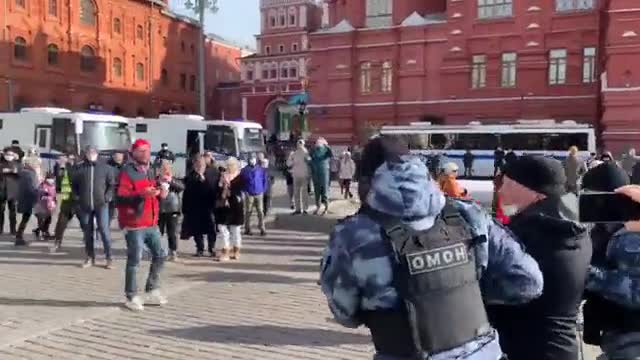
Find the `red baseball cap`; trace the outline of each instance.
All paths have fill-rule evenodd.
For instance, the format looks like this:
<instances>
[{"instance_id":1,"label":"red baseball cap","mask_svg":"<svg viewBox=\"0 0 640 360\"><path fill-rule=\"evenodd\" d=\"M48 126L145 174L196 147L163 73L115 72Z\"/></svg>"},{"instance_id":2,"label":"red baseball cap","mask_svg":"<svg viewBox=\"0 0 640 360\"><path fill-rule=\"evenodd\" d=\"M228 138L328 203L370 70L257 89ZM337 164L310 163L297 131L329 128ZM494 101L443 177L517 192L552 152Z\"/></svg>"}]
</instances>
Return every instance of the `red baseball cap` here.
<instances>
[{"instance_id":1,"label":"red baseball cap","mask_svg":"<svg viewBox=\"0 0 640 360\"><path fill-rule=\"evenodd\" d=\"M150 143L147 140L143 139L137 139L132 145L131 147L131 151L135 151L138 148L143 146L147 146L150 147Z\"/></svg>"}]
</instances>

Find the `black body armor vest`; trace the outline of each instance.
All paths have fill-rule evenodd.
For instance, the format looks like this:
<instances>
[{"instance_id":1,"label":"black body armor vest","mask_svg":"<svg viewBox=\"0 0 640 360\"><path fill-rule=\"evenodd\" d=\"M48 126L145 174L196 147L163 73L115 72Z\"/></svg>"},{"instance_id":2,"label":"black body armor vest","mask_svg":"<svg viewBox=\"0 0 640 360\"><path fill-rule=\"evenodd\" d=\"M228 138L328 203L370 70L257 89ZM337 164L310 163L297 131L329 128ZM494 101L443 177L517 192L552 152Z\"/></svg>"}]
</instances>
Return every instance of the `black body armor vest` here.
<instances>
[{"instance_id":1,"label":"black body armor vest","mask_svg":"<svg viewBox=\"0 0 640 360\"><path fill-rule=\"evenodd\" d=\"M398 309L367 311L362 315L366 325L370 328L377 353L401 357L422 359L424 353L434 354L458 347L489 331L490 327L480 289L474 249L477 239L473 236L468 224L453 204L448 202L431 229L416 232L398 220L370 208L360 210L383 227L383 237L391 243L395 256L394 286L403 303Z\"/></svg>"}]
</instances>

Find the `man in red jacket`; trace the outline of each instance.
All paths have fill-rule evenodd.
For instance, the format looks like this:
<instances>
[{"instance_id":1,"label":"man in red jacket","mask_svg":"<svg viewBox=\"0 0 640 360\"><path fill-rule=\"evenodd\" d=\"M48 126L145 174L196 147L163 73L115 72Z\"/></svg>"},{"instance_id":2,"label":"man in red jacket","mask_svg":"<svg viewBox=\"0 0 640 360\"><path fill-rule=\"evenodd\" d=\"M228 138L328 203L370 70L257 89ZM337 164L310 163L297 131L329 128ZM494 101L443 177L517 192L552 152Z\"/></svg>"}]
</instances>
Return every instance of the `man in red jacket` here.
<instances>
[{"instance_id":1,"label":"man in red jacket","mask_svg":"<svg viewBox=\"0 0 640 360\"><path fill-rule=\"evenodd\" d=\"M118 218L120 225L124 230L127 244L127 257L125 283L125 292L127 300L124 306L133 311L143 311L145 301L137 293L136 275L144 246L148 248L152 256L152 262L148 279L145 288L147 295L146 302L161 305L167 304L167 300L159 290L159 279L165 256L161 243L161 236L157 225L159 212L159 198L167 195L166 190L160 188L150 172L150 160L151 156L150 145L146 140L139 139L132 145L131 152L132 161L122 167L119 177L117 195Z\"/></svg>"}]
</instances>

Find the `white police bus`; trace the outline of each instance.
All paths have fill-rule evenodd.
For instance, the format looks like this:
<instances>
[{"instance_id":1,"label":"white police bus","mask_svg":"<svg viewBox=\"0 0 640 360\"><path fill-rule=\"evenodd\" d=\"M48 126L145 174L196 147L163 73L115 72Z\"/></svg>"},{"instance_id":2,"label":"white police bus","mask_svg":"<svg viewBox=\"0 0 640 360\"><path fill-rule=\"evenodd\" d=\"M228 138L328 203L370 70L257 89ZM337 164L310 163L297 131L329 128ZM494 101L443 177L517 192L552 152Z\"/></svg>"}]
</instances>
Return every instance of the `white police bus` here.
<instances>
[{"instance_id":1,"label":"white police bus","mask_svg":"<svg viewBox=\"0 0 640 360\"><path fill-rule=\"evenodd\" d=\"M250 154L261 152L266 153L266 148L263 129L259 123L247 121L236 121L214 120L206 122L207 126L204 148L208 151L212 151L217 160L224 160L230 156L236 157L243 162L247 160Z\"/></svg>"},{"instance_id":2,"label":"white police bus","mask_svg":"<svg viewBox=\"0 0 640 360\"><path fill-rule=\"evenodd\" d=\"M10 113L0 113L0 146L9 146L12 140L18 140L24 151L31 147L35 147L43 158L45 167L50 169L54 160L63 153L73 152L78 153L87 145L94 145L102 155L108 155L114 151L127 151L131 143L131 138L128 126L128 120L120 116L92 113L72 112L66 108L23 108L20 112Z\"/></svg>"},{"instance_id":3,"label":"white police bus","mask_svg":"<svg viewBox=\"0 0 640 360\"><path fill-rule=\"evenodd\" d=\"M463 164L463 157L466 151L470 150L474 156L473 171L473 176L480 178L491 178L494 173L494 152L499 146L505 151L512 150L519 155L525 154L550 156L561 160L565 160L570 146L577 146L579 150L579 156L585 160L596 151L596 143L595 132L591 126L570 121L557 122L552 120L518 120L515 124L505 125L485 125L478 122L473 122L467 125L433 125L429 123L415 123L405 126L382 126L380 134L404 135L408 138L410 149L414 153L426 156L437 154L442 155L446 160L456 162L462 174Z\"/></svg>"}]
</instances>

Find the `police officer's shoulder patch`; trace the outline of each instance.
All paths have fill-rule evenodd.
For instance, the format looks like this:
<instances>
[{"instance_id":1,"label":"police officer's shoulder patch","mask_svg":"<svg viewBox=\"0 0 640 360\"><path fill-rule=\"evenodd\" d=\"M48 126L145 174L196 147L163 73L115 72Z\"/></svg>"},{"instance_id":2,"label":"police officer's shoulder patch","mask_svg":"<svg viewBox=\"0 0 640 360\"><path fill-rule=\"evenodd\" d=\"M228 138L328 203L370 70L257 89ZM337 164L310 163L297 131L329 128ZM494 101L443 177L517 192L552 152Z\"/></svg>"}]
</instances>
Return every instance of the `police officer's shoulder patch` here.
<instances>
[{"instance_id":1,"label":"police officer's shoulder patch","mask_svg":"<svg viewBox=\"0 0 640 360\"><path fill-rule=\"evenodd\" d=\"M470 258L467 246L464 242L455 244L430 250L406 254L406 258L410 274L413 275L441 270L466 264L470 261Z\"/></svg>"}]
</instances>

